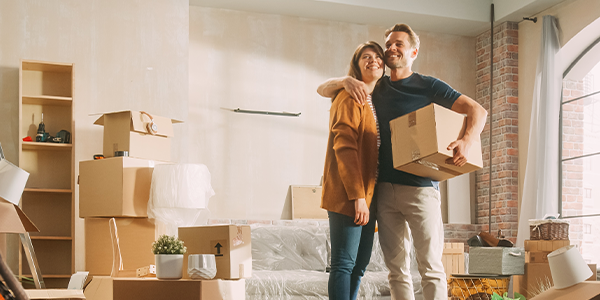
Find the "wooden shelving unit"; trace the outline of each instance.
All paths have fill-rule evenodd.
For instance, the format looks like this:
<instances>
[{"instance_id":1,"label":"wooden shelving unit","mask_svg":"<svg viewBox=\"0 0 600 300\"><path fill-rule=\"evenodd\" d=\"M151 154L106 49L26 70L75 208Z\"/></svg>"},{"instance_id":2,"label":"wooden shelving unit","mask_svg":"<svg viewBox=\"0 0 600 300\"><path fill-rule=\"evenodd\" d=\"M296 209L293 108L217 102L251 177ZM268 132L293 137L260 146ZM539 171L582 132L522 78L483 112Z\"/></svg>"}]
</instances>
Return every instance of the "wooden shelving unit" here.
<instances>
[{"instance_id":1,"label":"wooden shelving unit","mask_svg":"<svg viewBox=\"0 0 600 300\"><path fill-rule=\"evenodd\" d=\"M22 197L21 206L26 215L34 222L40 231L39 233L31 233L31 238L43 278L47 288L66 288L70 277L74 270L74 190L75 186L74 163L75 150L73 145L75 138L73 88L73 64L58 63L26 60L22 60L20 70L20 100L19 111L20 137L19 166L31 174ZM71 135L71 143L65 144L42 142L25 142L21 139L29 135L34 140L43 113L46 132L55 137L60 130L67 130ZM31 277L29 266L22 248L20 253L19 276ZM24 280L23 285L31 289L34 285Z\"/></svg>"}]
</instances>

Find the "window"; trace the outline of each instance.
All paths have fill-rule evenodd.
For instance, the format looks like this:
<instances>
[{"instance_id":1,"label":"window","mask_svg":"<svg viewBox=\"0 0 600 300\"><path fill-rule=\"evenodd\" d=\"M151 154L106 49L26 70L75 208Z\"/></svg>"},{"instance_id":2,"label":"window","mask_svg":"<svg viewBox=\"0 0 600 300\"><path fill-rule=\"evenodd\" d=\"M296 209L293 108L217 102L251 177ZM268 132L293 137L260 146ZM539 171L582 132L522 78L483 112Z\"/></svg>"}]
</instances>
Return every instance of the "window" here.
<instances>
[{"instance_id":1,"label":"window","mask_svg":"<svg viewBox=\"0 0 600 300\"><path fill-rule=\"evenodd\" d=\"M600 194L593 192L593 187L600 185L600 122L600 62L580 80L575 80L567 78L563 79L563 96L561 104L561 170L559 174L561 184L561 202L559 206L563 217L570 220L569 235L572 244L579 245L585 261L600 262L600 235L592 229L600 227Z\"/></svg>"}]
</instances>

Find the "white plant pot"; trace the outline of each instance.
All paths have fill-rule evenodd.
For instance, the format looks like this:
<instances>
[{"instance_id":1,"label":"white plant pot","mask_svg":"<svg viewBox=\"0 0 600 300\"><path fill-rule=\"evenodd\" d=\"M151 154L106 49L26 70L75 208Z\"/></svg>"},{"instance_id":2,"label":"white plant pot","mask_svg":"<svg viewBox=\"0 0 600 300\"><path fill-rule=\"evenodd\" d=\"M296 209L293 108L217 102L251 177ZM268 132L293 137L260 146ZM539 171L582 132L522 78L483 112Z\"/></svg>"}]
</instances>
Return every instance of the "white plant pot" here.
<instances>
[{"instance_id":1,"label":"white plant pot","mask_svg":"<svg viewBox=\"0 0 600 300\"><path fill-rule=\"evenodd\" d=\"M156 274L157 279L178 279L182 278L183 270L183 254L155 254Z\"/></svg>"}]
</instances>

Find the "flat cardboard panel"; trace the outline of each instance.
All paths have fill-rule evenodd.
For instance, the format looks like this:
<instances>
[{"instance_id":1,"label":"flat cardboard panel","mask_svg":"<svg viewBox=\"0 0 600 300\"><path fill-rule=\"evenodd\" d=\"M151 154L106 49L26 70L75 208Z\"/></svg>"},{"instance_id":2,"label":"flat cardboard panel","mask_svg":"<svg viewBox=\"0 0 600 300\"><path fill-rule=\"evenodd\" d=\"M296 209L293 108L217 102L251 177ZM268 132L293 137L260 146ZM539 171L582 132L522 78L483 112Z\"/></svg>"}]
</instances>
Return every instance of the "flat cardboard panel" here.
<instances>
[{"instance_id":1,"label":"flat cardboard panel","mask_svg":"<svg viewBox=\"0 0 600 300\"><path fill-rule=\"evenodd\" d=\"M245 299L245 280L222 280L218 279L214 280L158 280L155 278L115 278L113 282L113 300L128 300L132 299L157 300L171 299L186 300L241 300Z\"/></svg>"},{"instance_id":2,"label":"flat cardboard panel","mask_svg":"<svg viewBox=\"0 0 600 300\"><path fill-rule=\"evenodd\" d=\"M64 289L27 289L25 291L29 298L33 300L34 299L86 299L82 290Z\"/></svg>"},{"instance_id":3,"label":"flat cardboard panel","mask_svg":"<svg viewBox=\"0 0 600 300\"><path fill-rule=\"evenodd\" d=\"M40 235L47 236L56 236L71 237L71 193L50 193L28 192L24 192L22 198L22 209L27 212L27 215L31 220L39 229L39 233L30 233L31 237Z\"/></svg>"},{"instance_id":4,"label":"flat cardboard panel","mask_svg":"<svg viewBox=\"0 0 600 300\"><path fill-rule=\"evenodd\" d=\"M292 192L292 219L328 219L327 211L320 207L321 203L322 190L322 186L291 186Z\"/></svg>"},{"instance_id":5,"label":"flat cardboard panel","mask_svg":"<svg viewBox=\"0 0 600 300\"><path fill-rule=\"evenodd\" d=\"M228 225L216 225L212 226L180 227L178 231L179 238L182 240L187 248L187 252L184 256L184 266L187 266L187 259L190 254L215 254L217 270L216 279L228 279L249 278L252 274L252 263L251 244L250 227L245 225L244 226ZM189 278L186 267L183 273L183 278Z\"/></svg>"},{"instance_id":6,"label":"flat cardboard panel","mask_svg":"<svg viewBox=\"0 0 600 300\"><path fill-rule=\"evenodd\" d=\"M0 233L14 233L37 232L38 230L36 227L26 215L22 211L19 207L7 201L0 197Z\"/></svg>"},{"instance_id":7,"label":"flat cardboard panel","mask_svg":"<svg viewBox=\"0 0 600 300\"><path fill-rule=\"evenodd\" d=\"M527 251L526 254L525 262L528 263L548 263L548 259L547 255L552 252L543 251Z\"/></svg>"},{"instance_id":8,"label":"flat cardboard panel","mask_svg":"<svg viewBox=\"0 0 600 300\"><path fill-rule=\"evenodd\" d=\"M525 263L525 274L519 278L515 278L516 286L514 287L514 291L518 292L525 296L528 300L533 294L531 292L539 290L540 284L545 284L549 283L553 286L553 282L549 265L548 263ZM596 273L594 272L592 276L585 281L596 281ZM596 265L588 265L592 271ZM534 299L538 299L537 297Z\"/></svg>"},{"instance_id":9,"label":"flat cardboard panel","mask_svg":"<svg viewBox=\"0 0 600 300\"><path fill-rule=\"evenodd\" d=\"M147 217L147 205L149 198L153 167L157 162L153 161L126 157L118 157L98 160L80 162L79 188L80 198L79 217Z\"/></svg>"},{"instance_id":10,"label":"flat cardboard panel","mask_svg":"<svg viewBox=\"0 0 600 300\"><path fill-rule=\"evenodd\" d=\"M556 289L553 287L538 295L533 299L538 300L595 300L600 299L600 282L583 282L568 288L562 289Z\"/></svg>"},{"instance_id":11,"label":"flat cardboard panel","mask_svg":"<svg viewBox=\"0 0 600 300\"><path fill-rule=\"evenodd\" d=\"M116 222L123 265L125 270L134 270L138 268L154 264L154 255L152 252L152 244L155 240L155 226L147 218L115 218ZM86 218L85 223L86 245L85 249L86 269L93 276L107 276L111 274L112 266L112 246L109 223L110 218Z\"/></svg>"},{"instance_id":12,"label":"flat cardboard panel","mask_svg":"<svg viewBox=\"0 0 600 300\"><path fill-rule=\"evenodd\" d=\"M394 166L398 170L441 181L463 174L471 172L481 168L483 166L480 141L475 141L469 152L467 165L460 167L449 164L445 161L453 156L453 152L447 149L448 145L462 136L466 127L466 120L464 116L436 104L432 104L391 121L392 143Z\"/></svg>"},{"instance_id":13,"label":"flat cardboard panel","mask_svg":"<svg viewBox=\"0 0 600 300\"><path fill-rule=\"evenodd\" d=\"M113 300L113 278L108 276L94 276L91 281L85 289L84 294L87 300Z\"/></svg>"}]
</instances>

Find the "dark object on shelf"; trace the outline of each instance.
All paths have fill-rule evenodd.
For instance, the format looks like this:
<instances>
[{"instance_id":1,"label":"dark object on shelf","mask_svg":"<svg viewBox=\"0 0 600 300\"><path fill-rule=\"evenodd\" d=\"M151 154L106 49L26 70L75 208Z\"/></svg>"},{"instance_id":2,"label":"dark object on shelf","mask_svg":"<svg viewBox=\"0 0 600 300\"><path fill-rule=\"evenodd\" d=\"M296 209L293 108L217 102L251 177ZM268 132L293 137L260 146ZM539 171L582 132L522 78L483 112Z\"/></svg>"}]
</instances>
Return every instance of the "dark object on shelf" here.
<instances>
[{"instance_id":1,"label":"dark object on shelf","mask_svg":"<svg viewBox=\"0 0 600 300\"><path fill-rule=\"evenodd\" d=\"M95 160L102 159L106 158L102 155L94 155L93 158Z\"/></svg>"},{"instance_id":2,"label":"dark object on shelf","mask_svg":"<svg viewBox=\"0 0 600 300\"><path fill-rule=\"evenodd\" d=\"M115 151L115 157L128 157L129 155L128 151Z\"/></svg>"},{"instance_id":3,"label":"dark object on shelf","mask_svg":"<svg viewBox=\"0 0 600 300\"><path fill-rule=\"evenodd\" d=\"M66 131L67 130L62 130L57 133L56 138L60 138L62 140L58 142L61 143L70 143L71 141L71 136L70 132Z\"/></svg>"},{"instance_id":4,"label":"dark object on shelf","mask_svg":"<svg viewBox=\"0 0 600 300\"><path fill-rule=\"evenodd\" d=\"M43 112L42 114L42 119L40 123L39 124L36 137L36 142L45 142L48 140L49 136L49 135L45 130L45 125L43 119Z\"/></svg>"},{"instance_id":5,"label":"dark object on shelf","mask_svg":"<svg viewBox=\"0 0 600 300\"><path fill-rule=\"evenodd\" d=\"M479 235L475 235L468 240L468 245L472 247L489 247L489 246Z\"/></svg>"}]
</instances>

